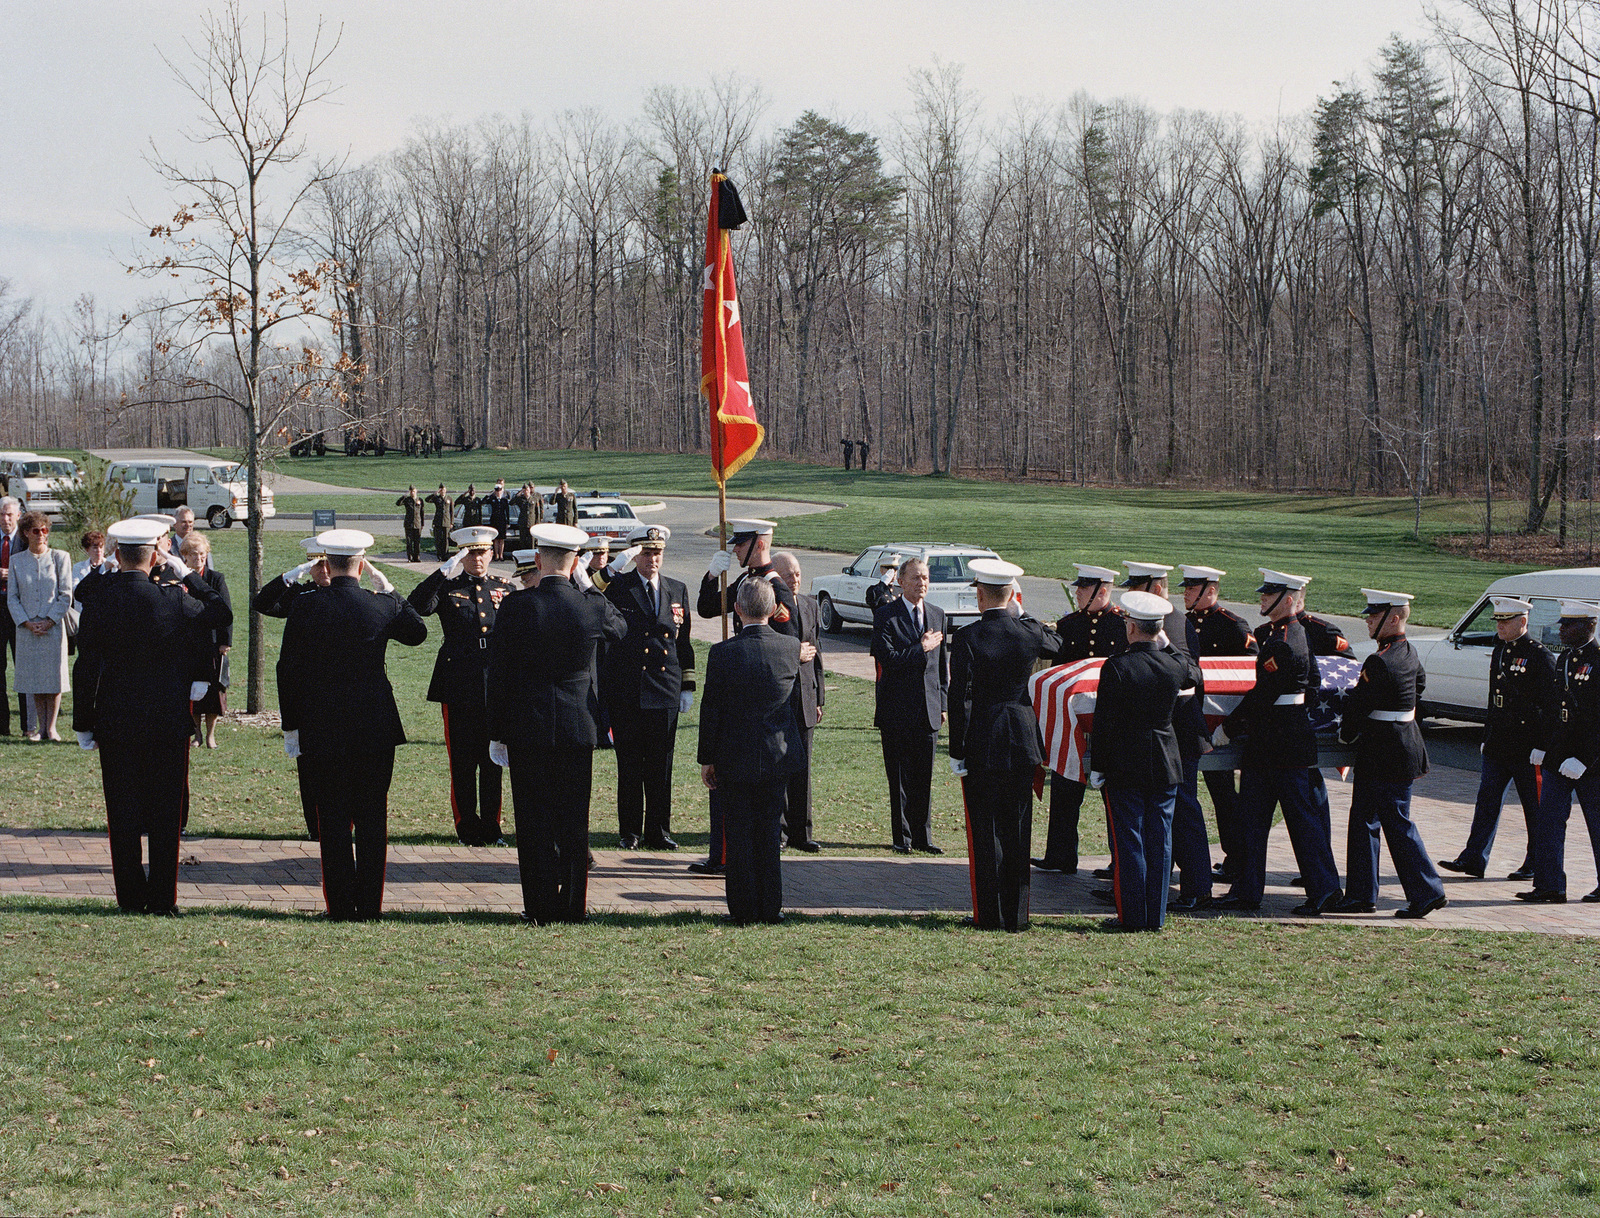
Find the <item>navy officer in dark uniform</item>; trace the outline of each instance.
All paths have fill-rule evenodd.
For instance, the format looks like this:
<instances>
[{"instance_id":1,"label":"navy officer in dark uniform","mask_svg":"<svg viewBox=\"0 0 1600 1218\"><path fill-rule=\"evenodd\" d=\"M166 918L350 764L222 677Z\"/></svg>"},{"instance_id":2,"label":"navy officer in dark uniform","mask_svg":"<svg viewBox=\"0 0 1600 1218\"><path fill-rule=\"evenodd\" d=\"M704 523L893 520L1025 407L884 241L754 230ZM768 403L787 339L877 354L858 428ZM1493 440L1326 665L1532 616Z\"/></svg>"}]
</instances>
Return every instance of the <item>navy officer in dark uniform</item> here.
<instances>
[{"instance_id":1,"label":"navy officer in dark uniform","mask_svg":"<svg viewBox=\"0 0 1600 1218\"><path fill-rule=\"evenodd\" d=\"M331 920L374 920L381 916L387 845L387 797L393 774L395 748L406 739L384 662L389 641L415 647L427 639L427 625L378 569L363 558L374 539L364 531L336 529L318 535L330 577L328 586L295 596L289 607L276 674L286 754L302 761L302 773L317 808L325 900ZM374 587L369 591L359 585L364 571Z\"/></svg>"},{"instance_id":2,"label":"navy officer in dark uniform","mask_svg":"<svg viewBox=\"0 0 1600 1218\"><path fill-rule=\"evenodd\" d=\"M1227 572L1218 569L1195 565L1180 565L1185 604L1196 642L1196 658L1249 656L1257 653L1258 644L1247 622L1237 614L1219 604L1220 580ZM1219 841L1225 858L1217 871L1225 878L1229 873L1228 857L1238 850L1238 822L1236 782L1234 772L1229 770L1205 770L1203 775L1215 812Z\"/></svg>"},{"instance_id":3,"label":"navy officer in dark uniform","mask_svg":"<svg viewBox=\"0 0 1600 1218\"><path fill-rule=\"evenodd\" d=\"M879 563L879 579L867 588L864 598L868 611L874 614L882 606L901 597L902 591L898 582L898 574L902 561L899 554L891 553L884 556Z\"/></svg>"},{"instance_id":4,"label":"navy officer in dark uniform","mask_svg":"<svg viewBox=\"0 0 1600 1218\"><path fill-rule=\"evenodd\" d=\"M442 638L426 699L441 704L450 775L451 810L457 839L467 846L505 845L502 835L502 768L490 761L485 678L489 643L501 601L516 588L488 571L497 535L494 527L474 526L454 530L451 535L458 552L415 588L407 600L422 618L438 614Z\"/></svg>"},{"instance_id":5,"label":"navy officer in dark uniform","mask_svg":"<svg viewBox=\"0 0 1600 1218\"><path fill-rule=\"evenodd\" d=\"M1507 878L1526 881L1533 877L1533 856L1539 800L1539 774L1531 759L1532 751L1543 746L1559 713L1559 698L1554 657L1527 631L1531 602L1510 596L1491 597L1497 639L1491 656L1486 728L1475 811L1466 844L1454 859L1437 861L1441 869L1483 878L1499 823L1506 787L1514 782L1524 813L1527 832L1527 851L1521 864Z\"/></svg>"},{"instance_id":6,"label":"navy officer in dark uniform","mask_svg":"<svg viewBox=\"0 0 1600 1218\"><path fill-rule=\"evenodd\" d=\"M609 578L603 595L619 611L628 629L623 639L606 647L601 673L601 686L613 737L617 766L617 810L620 847L676 850L678 844L670 837L673 757L679 716L688 712L693 701L695 661L686 584L660 572L671 530L657 524L635 528L627 538L634 560L634 570Z\"/></svg>"},{"instance_id":7,"label":"navy officer in dark uniform","mask_svg":"<svg viewBox=\"0 0 1600 1218\"><path fill-rule=\"evenodd\" d=\"M1344 701L1339 740L1356 745L1348 840L1346 898L1335 908L1339 912L1373 912L1377 901L1380 827L1409 905L1394 912L1396 917L1420 919L1448 903L1439 877L1409 812L1413 781L1428 771L1427 753L1415 715L1425 685L1426 673L1404 631L1413 595L1374 589L1361 589L1368 600L1364 612L1369 635L1378 643L1377 650L1364 661L1359 679Z\"/></svg>"},{"instance_id":8,"label":"navy officer in dark uniform","mask_svg":"<svg viewBox=\"0 0 1600 1218\"><path fill-rule=\"evenodd\" d=\"M1518 899L1532 903L1564 904L1567 899L1567 880L1564 863L1566 833L1574 795L1579 799L1600 871L1600 647L1594 636L1600 608L1588 601L1561 600L1560 637L1566 647L1555 668L1560 705L1542 748L1531 753L1529 761L1544 768L1534 856L1534 888L1516 894ZM1599 887L1582 899L1589 903L1600 901Z\"/></svg>"},{"instance_id":9,"label":"navy officer in dark uniform","mask_svg":"<svg viewBox=\"0 0 1600 1218\"><path fill-rule=\"evenodd\" d=\"M721 583L736 559L744 571L727 583L725 606L733 618L735 630L741 624L736 605L738 587L748 579L764 579L772 584L776 602L767 624L775 631L799 640L802 627L796 597L772 566L771 551L774 522L759 519L729 519L726 523L728 547L715 553L697 594L696 613L703 618L722 617L724 605ZM713 789L709 802L710 839L707 859L689 865L689 870L698 874L721 875L723 866L723 846L720 798ZM802 662L809 662L803 650Z\"/></svg>"},{"instance_id":10,"label":"navy officer in dark uniform","mask_svg":"<svg viewBox=\"0 0 1600 1218\"><path fill-rule=\"evenodd\" d=\"M970 562L982 618L957 632L950 647L949 753L952 772L962 779L969 843L969 868L974 899L974 924L981 929L1026 930L1029 920L1032 777L1044 754L1028 685L1036 660L1058 655L1060 642L1054 632L1034 619L1013 612L1013 581L1023 570L999 559L977 559Z\"/></svg>"},{"instance_id":11,"label":"navy officer in dark uniform","mask_svg":"<svg viewBox=\"0 0 1600 1218\"><path fill-rule=\"evenodd\" d=\"M559 921L581 922L586 916L587 860L593 753L597 739L594 658L598 643L619 641L627 629L623 618L598 590L580 588L572 579L578 549L588 537L581 528L542 523L533 527L540 577L536 585L513 592L502 603L489 648L488 704L492 759L510 770L525 921L543 924Z\"/></svg>"},{"instance_id":12,"label":"navy officer in dark uniform","mask_svg":"<svg viewBox=\"0 0 1600 1218\"><path fill-rule=\"evenodd\" d=\"M179 561L172 568L178 582L160 585L149 578L157 557L156 542L167 526L138 519L116 522L106 532L115 546L120 570L83 582L77 591L82 608L73 678L74 728L81 748L99 750L116 900L123 911L175 915L180 829L187 787L191 724L189 706L195 692L189 668L173 657L194 654L212 631L230 626L233 613L221 595ZM142 862L141 835L149 836L149 873Z\"/></svg>"},{"instance_id":13,"label":"navy officer in dark uniform","mask_svg":"<svg viewBox=\"0 0 1600 1218\"><path fill-rule=\"evenodd\" d=\"M1295 594L1310 578L1261 568L1260 609L1268 621L1258 636L1261 645L1256 660L1255 684L1217 729L1213 741L1220 747L1242 736L1239 801L1242 851L1229 894L1217 903L1219 908L1259 910L1264 889L1267 844L1275 810L1281 804L1297 862L1306 881L1307 900L1293 911L1300 916L1317 916L1333 907L1343 896L1331 847L1331 827L1327 805L1314 799L1311 774L1318 762L1318 745L1306 706L1307 692L1320 685L1320 672L1295 613Z\"/></svg>"},{"instance_id":14,"label":"navy officer in dark uniform","mask_svg":"<svg viewBox=\"0 0 1600 1218\"><path fill-rule=\"evenodd\" d=\"M1173 606L1164 597L1131 591L1121 599L1128 640L1125 649L1105 661L1099 675L1090 752L1090 786L1105 789L1111 826L1117 927L1129 930L1161 930L1166 916L1172 864L1172 835L1174 808L1184 768L1173 723L1174 714L1184 697L1194 698L1199 679L1198 662L1173 647L1163 634L1163 625Z\"/></svg>"},{"instance_id":15,"label":"navy officer in dark uniform","mask_svg":"<svg viewBox=\"0 0 1600 1218\"><path fill-rule=\"evenodd\" d=\"M1120 611L1111 604L1111 586L1118 576L1114 570L1090 564L1076 563L1077 577L1070 590L1078 608L1060 618L1055 627L1061 646L1056 661L1062 664L1118 654L1127 644L1126 627ZM1044 856L1031 859L1032 865L1042 871L1076 874L1078 862L1079 820L1086 787L1074 779L1051 773L1049 780L1049 816Z\"/></svg>"}]
</instances>

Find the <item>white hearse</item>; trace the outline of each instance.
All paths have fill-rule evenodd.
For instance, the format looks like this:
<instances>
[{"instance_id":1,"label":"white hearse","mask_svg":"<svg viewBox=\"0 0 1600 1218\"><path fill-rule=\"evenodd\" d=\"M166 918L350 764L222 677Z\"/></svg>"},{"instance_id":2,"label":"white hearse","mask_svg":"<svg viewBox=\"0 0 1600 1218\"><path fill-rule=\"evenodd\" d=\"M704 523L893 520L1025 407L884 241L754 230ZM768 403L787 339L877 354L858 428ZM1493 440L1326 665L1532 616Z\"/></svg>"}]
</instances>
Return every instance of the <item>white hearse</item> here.
<instances>
[{"instance_id":1,"label":"white hearse","mask_svg":"<svg viewBox=\"0 0 1600 1218\"><path fill-rule=\"evenodd\" d=\"M133 510L138 513L162 512L170 514L177 507L188 506L213 529L221 529L248 518L247 472L242 465L217 458L118 462L108 466L106 476L109 482L119 482L134 493ZM271 490L262 486L262 516L268 520L276 515Z\"/></svg>"},{"instance_id":2,"label":"white hearse","mask_svg":"<svg viewBox=\"0 0 1600 1218\"><path fill-rule=\"evenodd\" d=\"M1600 567L1549 570L1509 576L1494 582L1453 629L1440 638L1412 640L1428 675L1421 707L1423 715L1479 722L1486 719L1490 659L1496 636L1491 596L1513 596L1530 601L1529 634L1554 651L1561 650L1558 627L1560 597L1600 602Z\"/></svg>"},{"instance_id":3,"label":"white hearse","mask_svg":"<svg viewBox=\"0 0 1600 1218\"><path fill-rule=\"evenodd\" d=\"M0 452L0 484L5 494L17 499L22 511L39 511L52 518L59 517L63 507L61 491L81 485L81 474L76 464L68 458L42 456L31 452Z\"/></svg>"}]
</instances>

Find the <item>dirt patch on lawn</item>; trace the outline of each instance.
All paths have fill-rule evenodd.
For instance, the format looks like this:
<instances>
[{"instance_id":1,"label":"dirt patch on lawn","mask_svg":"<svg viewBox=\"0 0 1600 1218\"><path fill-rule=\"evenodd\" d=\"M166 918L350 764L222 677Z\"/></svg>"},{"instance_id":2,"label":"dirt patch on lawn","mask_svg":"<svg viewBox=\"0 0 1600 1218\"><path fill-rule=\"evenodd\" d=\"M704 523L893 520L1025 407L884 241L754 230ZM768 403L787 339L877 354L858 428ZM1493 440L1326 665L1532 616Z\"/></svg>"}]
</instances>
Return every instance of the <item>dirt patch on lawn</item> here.
<instances>
[{"instance_id":1,"label":"dirt patch on lawn","mask_svg":"<svg viewBox=\"0 0 1600 1218\"><path fill-rule=\"evenodd\" d=\"M1569 533L1568 544L1564 547L1558 544L1556 534L1496 534L1487 546L1481 532L1438 535L1434 542L1441 551L1481 560L1546 568L1595 565L1600 554L1600 538L1576 537Z\"/></svg>"}]
</instances>

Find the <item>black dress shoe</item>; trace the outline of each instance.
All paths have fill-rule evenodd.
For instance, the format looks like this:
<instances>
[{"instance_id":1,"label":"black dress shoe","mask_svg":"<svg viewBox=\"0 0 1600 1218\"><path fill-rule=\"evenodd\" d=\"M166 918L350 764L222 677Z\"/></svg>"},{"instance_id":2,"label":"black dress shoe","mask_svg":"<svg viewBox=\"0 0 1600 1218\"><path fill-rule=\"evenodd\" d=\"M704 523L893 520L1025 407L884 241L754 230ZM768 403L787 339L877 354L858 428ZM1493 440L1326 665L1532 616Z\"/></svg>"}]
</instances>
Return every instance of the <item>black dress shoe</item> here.
<instances>
[{"instance_id":1,"label":"black dress shoe","mask_svg":"<svg viewBox=\"0 0 1600 1218\"><path fill-rule=\"evenodd\" d=\"M678 849L678 843L669 836L663 835L657 838L644 839L643 844L646 848L669 851Z\"/></svg>"},{"instance_id":2,"label":"black dress shoe","mask_svg":"<svg viewBox=\"0 0 1600 1218\"><path fill-rule=\"evenodd\" d=\"M914 848L921 853L937 856L944 854L944 850L936 845L930 844Z\"/></svg>"},{"instance_id":3,"label":"black dress shoe","mask_svg":"<svg viewBox=\"0 0 1600 1218\"><path fill-rule=\"evenodd\" d=\"M1480 867L1474 868L1458 858L1451 860L1437 860L1437 865L1440 869L1454 873L1467 875L1477 878L1484 878L1485 872L1484 868Z\"/></svg>"},{"instance_id":4,"label":"black dress shoe","mask_svg":"<svg viewBox=\"0 0 1600 1218\"><path fill-rule=\"evenodd\" d=\"M1288 886L1301 887L1305 887L1305 882L1303 876L1299 875L1294 875L1288 882Z\"/></svg>"},{"instance_id":5,"label":"black dress shoe","mask_svg":"<svg viewBox=\"0 0 1600 1218\"><path fill-rule=\"evenodd\" d=\"M1542 888L1537 888L1526 892L1519 892L1515 894L1517 899L1531 904L1563 904L1567 902L1567 895L1564 891Z\"/></svg>"},{"instance_id":6,"label":"black dress shoe","mask_svg":"<svg viewBox=\"0 0 1600 1218\"><path fill-rule=\"evenodd\" d=\"M1042 872L1066 874L1072 874L1076 872L1076 867L1070 867L1051 862L1044 858L1030 858L1030 862L1033 868Z\"/></svg>"},{"instance_id":7,"label":"black dress shoe","mask_svg":"<svg viewBox=\"0 0 1600 1218\"><path fill-rule=\"evenodd\" d=\"M786 915L781 911L773 917L769 919L763 919L764 922L771 925L780 925L786 923Z\"/></svg>"},{"instance_id":8,"label":"black dress shoe","mask_svg":"<svg viewBox=\"0 0 1600 1218\"><path fill-rule=\"evenodd\" d=\"M640 841L639 837L629 834L624 834L619 836L619 849L628 850L637 850L640 846Z\"/></svg>"},{"instance_id":9,"label":"black dress shoe","mask_svg":"<svg viewBox=\"0 0 1600 1218\"><path fill-rule=\"evenodd\" d=\"M1116 901L1114 890L1108 889L1094 889L1090 891L1090 896L1095 899L1107 904L1115 905Z\"/></svg>"},{"instance_id":10,"label":"black dress shoe","mask_svg":"<svg viewBox=\"0 0 1600 1218\"><path fill-rule=\"evenodd\" d=\"M792 848L805 853L812 854L821 853L821 846L814 840L803 841L805 842L790 843Z\"/></svg>"},{"instance_id":11,"label":"black dress shoe","mask_svg":"<svg viewBox=\"0 0 1600 1218\"><path fill-rule=\"evenodd\" d=\"M1436 910L1443 908L1448 904L1447 896L1441 895L1417 905L1409 905L1394 911L1394 917L1405 919L1423 919Z\"/></svg>"},{"instance_id":12,"label":"black dress shoe","mask_svg":"<svg viewBox=\"0 0 1600 1218\"><path fill-rule=\"evenodd\" d=\"M1507 876L1507 879L1522 882L1531 881L1534 876L1534 869L1531 863L1524 862L1518 869Z\"/></svg>"},{"instance_id":13,"label":"black dress shoe","mask_svg":"<svg viewBox=\"0 0 1600 1218\"><path fill-rule=\"evenodd\" d=\"M1213 875L1218 878L1230 878L1231 872L1231 868L1227 862L1225 861L1213 864L1212 869Z\"/></svg>"},{"instance_id":14,"label":"black dress shoe","mask_svg":"<svg viewBox=\"0 0 1600 1218\"><path fill-rule=\"evenodd\" d=\"M1113 870L1110 868L1095 868L1092 873L1093 878L1098 879L1109 879L1113 878Z\"/></svg>"},{"instance_id":15,"label":"black dress shoe","mask_svg":"<svg viewBox=\"0 0 1600 1218\"><path fill-rule=\"evenodd\" d=\"M903 855L909 855L912 849L907 845L896 844L891 847L894 852Z\"/></svg>"},{"instance_id":16,"label":"black dress shoe","mask_svg":"<svg viewBox=\"0 0 1600 1218\"><path fill-rule=\"evenodd\" d=\"M1600 903L1600 887L1597 887L1595 890L1583 896L1581 899L1584 903Z\"/></svg>"},{"instance_id":17,"label":"black dress shoe","mask_svg":"<svg viewBox=\"0 0 1600 1218\"><path fill-rule=\"evenodd\" d=\"M1334 907L1343 897L1343 890L1336 889L1316 901L1309 900L1293 908L1292 912L1295 916L1306 917L1319 917Z\"/></svg>"},{"instance_id":18,"label":"black dress shoe","mask_svg":"<svg viewBox=\"0 0 1600 1218\"><path fill-rule=\"evenodd\" d=\"M1168 907L1169 912L1192 912L1210 907L1213 903L1211 896L1207 895L1184 896L1169 900Z\"/></svg>"},{"instance_id":19,"label":"black dress shoe","mask_svg":"<svg viewBox=\"0 0 1600 1218\"><path fill-rule=\"evenodd\" d=\"M1228 895L1213 901L1212 908L1220 910L1235 910L1249 912L1260 911L1260 901L1252 901L1232 895Z\"/></svg>"},{"instance_id":20,"label":"black dress shoe","mask_svg":"<svg viewBox=\"0 0 1600 1218\"><path fill-rule=\"evenodd\" d=\"M1326 908L1324 912L1347 914L1362 914L1375 912L1376 906L1372 903L1366 902L1354 897L1345 897Z\"/></svg>"},{"instance_id":21,"label":"black dress shoe","mask_svg":"<svg viewBox=\"0 0 1600 1218\"><path fill-rule=\"evenodd\" d=\"M688 865L687 870L696 874L711 876L719 876L724 874L724 868L710 859L704 859Z\"/></svg>"}]
</instances>

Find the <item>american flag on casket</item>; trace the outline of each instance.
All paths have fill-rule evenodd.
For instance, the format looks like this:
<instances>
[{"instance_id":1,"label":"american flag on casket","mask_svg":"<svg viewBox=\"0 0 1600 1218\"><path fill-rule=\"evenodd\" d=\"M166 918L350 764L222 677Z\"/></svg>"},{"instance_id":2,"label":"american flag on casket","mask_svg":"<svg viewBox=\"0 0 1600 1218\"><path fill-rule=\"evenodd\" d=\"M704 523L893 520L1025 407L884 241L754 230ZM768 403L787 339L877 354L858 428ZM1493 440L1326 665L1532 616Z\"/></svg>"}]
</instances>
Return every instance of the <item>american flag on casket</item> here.
<instances>
[{"instance_id":1,"label":"american flag on casket","mask_svg":"<svg viewBox=\"0 0 1600 1218\"><path fill-rule=\"evenodd\" d=\"M1044 745L1045 765L1056 774L1086 782L1088 737L1091 733L1102 658L1092 658L1042 670L1030 678L1030 690ZM1205 715L1208 728L1214 729L1236 706L1255 681L1254 656L1205 658L1200 661L1206 684ZM1320 735L1337 732L1345 698L1358 679L1361 661L1340 656L1317 656L1322 685L1307 700L1313 727Z\"/></svg>"}]
</instances>

